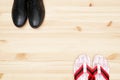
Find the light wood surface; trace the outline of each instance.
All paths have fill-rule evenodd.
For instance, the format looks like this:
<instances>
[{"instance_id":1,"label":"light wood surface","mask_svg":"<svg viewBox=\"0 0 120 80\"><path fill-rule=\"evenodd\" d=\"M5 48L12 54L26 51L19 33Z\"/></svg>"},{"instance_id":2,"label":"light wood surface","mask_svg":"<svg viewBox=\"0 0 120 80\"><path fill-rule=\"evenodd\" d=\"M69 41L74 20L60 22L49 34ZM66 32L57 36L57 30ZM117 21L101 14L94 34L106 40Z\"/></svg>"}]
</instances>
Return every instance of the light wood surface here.
<instances>
[{"instance_id":1,"label":"light wood surface","mask_svg":"<svg viewBox=\"0 0 120 80\"><path fill-rule=\"evenodd\" d=\"M91 64L92 66L92 61L95 55L99 54L107 58L109 63L110 69L110 80L120 80L120 68L119 70L120 64L120 0L44 0L46 11L46 16L44 22L40 28L38 29L32 29L27 21L26 25L22 28L20 29L15 27L13 23L12 22L11 15L11 11L13 0L0 0L0 80L73 80L73 68L74 62L77 57L82 54L86 54L91 57Z\"/></svg>"}]
</instances>

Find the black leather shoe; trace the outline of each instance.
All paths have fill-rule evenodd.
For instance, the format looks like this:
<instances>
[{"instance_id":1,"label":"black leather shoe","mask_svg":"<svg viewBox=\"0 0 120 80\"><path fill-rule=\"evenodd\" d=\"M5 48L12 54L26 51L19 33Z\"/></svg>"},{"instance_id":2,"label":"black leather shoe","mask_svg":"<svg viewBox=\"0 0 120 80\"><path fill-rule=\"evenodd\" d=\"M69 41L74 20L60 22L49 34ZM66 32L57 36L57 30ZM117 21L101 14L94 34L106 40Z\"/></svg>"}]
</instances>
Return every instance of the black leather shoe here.
<instances>
[{"instance_id":1,"label":"black leather shoe","mask_svg":"<svg viewBox=\"0 0 120 80\"><path fill-rule=\"evenodd\" d=\"M22 27L25 23L27 19L27 1L25 0L14 0L12 11L12 17L14 24L18 27Z\"/></svg>"},{"instance_id":2,"label":"black leather shoe","mask_svg":"<svg viewBox=\"0 0 120 80\"><path fill-rule=\"evenodd\" d=\"M27 11L28 9L28 14L29 22L33 29L34 28L38 28L42 23L44 19L45 14L45 10L43 2L43 0L28 0L28 6Z\"/></svg>"}]
</instances>

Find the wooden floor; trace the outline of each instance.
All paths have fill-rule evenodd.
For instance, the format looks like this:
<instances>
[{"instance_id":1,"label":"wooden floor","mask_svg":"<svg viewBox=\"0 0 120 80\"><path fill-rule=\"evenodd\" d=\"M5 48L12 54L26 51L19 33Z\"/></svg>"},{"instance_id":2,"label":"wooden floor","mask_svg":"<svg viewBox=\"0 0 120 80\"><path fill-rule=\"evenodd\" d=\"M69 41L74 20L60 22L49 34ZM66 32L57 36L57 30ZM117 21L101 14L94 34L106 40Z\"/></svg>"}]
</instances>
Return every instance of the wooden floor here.
<instances>
[{"instance_id":1,"label":"wooden floor","mask_svg":"<svg viewBox=\"0 0 120 80\"><path fill-rule=\"evenodd\" d=\"M0 0L0 80L73 80L73 68L74 62L77 57L82 54L86 54L91 57L91 64L92 66L92 61L95 55L99 54L107 58L109 63L110 69L110 80L120 80L120 68L119 70L120 64L120 0L44 0L46 11L46 16L44 22L40 28L38 29L32 29L27 21L26 25L22 28L20 29L14 26L14 25L11 18L11 11L13 0Z\"/></svg>"}]
</instances>

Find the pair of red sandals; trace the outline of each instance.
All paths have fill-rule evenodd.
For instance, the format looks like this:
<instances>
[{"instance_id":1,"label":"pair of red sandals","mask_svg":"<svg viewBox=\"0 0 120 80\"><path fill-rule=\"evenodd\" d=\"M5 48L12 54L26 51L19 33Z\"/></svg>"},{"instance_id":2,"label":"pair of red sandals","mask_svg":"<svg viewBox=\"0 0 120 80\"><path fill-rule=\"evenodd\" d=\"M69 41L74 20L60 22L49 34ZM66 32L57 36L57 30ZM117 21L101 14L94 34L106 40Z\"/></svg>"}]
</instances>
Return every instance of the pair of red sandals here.
<instances>
[{"instance_id":1,"label":"pair of red sandals","mask_svg":"<svg viewBox=\"0 0 120 80\"><path fill-rule=\"evenodd\" d=\"M95 56L93 63L93 68L90 67L90 58L88 56L84 55L81 56L80 55L78 59L76 59L74 67L74 80L109 80L109 67L107 61L104 57L100 56L99 55Z\"/></svg>"}]
</instances>

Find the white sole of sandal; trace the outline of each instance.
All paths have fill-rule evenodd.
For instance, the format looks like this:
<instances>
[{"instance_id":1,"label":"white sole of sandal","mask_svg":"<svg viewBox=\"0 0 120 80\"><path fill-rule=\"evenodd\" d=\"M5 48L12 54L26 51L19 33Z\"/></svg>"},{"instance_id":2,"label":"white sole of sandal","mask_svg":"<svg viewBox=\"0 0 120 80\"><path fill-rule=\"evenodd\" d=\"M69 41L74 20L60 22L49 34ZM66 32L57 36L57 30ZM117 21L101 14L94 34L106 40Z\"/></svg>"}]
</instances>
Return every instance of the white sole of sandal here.
<instances>
[{"instance_id":1,"label":"white sole of sandal","mask_svg":"<svg viewBox=\"0 0 120 80\"><path fill-rule=\"evenodd\" d=\"M95 76L95 80L110 80L107 78L104 77L110 77L108 75L109 75L109 69L108 63L107 60L102 56L98 55L96 56L95 57L93 63L93 67L97 67L97 74ZM108 74L107 76L105 76L101 73L103 72L102 69L103 69L105 73L103 74L107 73L105 74Z\"/></svg>"},{"instance_id":2,"label":"white sole of sandal","mask_svg":"<svg viewBox=\"0 0 120 80\"><path fill-rule=\"evenodd\" d=\"M82 55L78 57L75 62L74 67L74 80L88 80L89 73L88 75L87 71L87 65L90 66L90 58L89 57L85 55ZM81 73L80 69L81 70L82 68L83 72Z\"/></svg>"}]
</instances>

